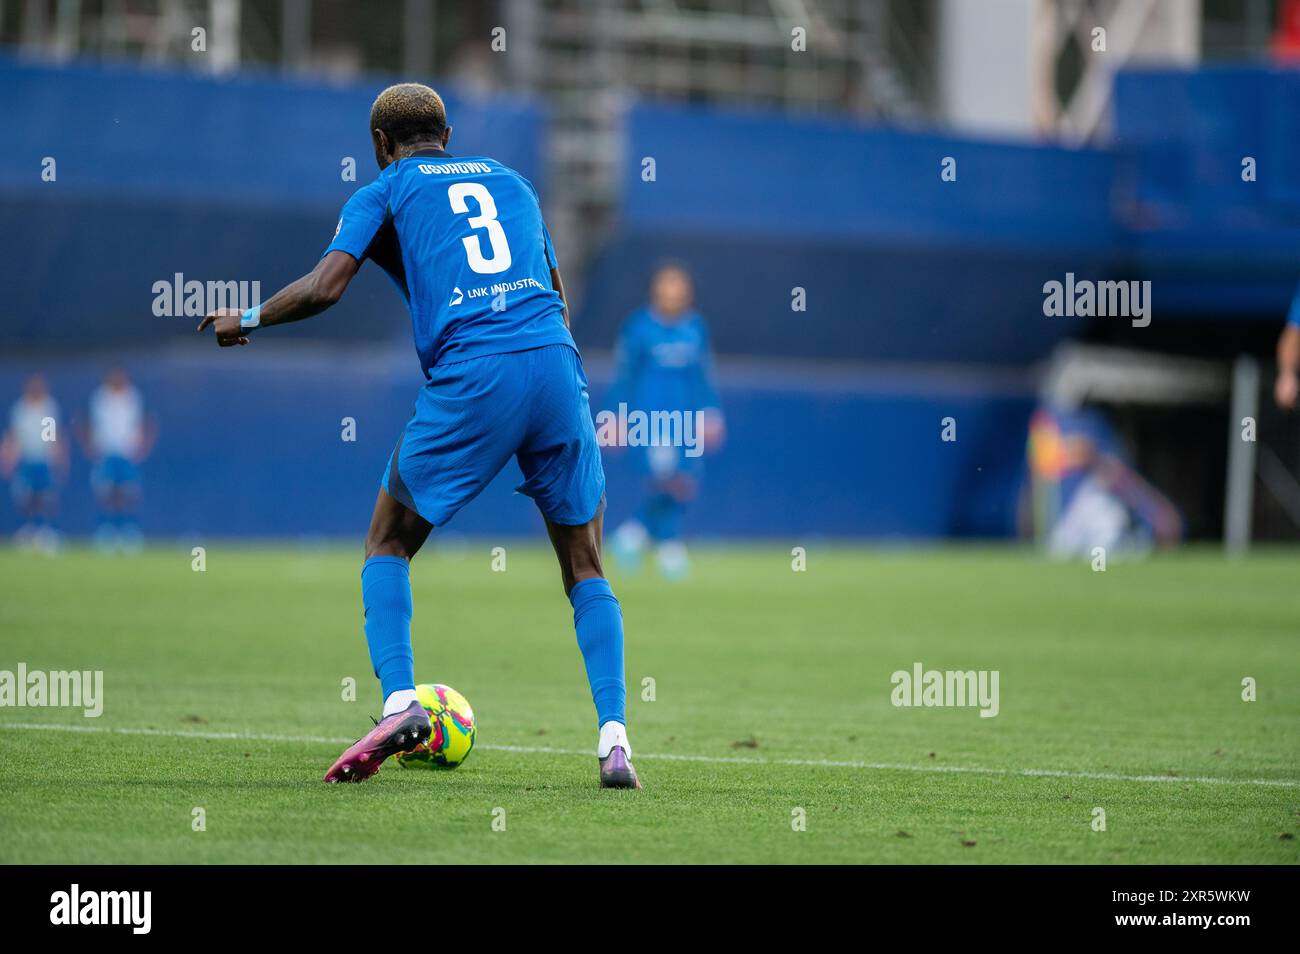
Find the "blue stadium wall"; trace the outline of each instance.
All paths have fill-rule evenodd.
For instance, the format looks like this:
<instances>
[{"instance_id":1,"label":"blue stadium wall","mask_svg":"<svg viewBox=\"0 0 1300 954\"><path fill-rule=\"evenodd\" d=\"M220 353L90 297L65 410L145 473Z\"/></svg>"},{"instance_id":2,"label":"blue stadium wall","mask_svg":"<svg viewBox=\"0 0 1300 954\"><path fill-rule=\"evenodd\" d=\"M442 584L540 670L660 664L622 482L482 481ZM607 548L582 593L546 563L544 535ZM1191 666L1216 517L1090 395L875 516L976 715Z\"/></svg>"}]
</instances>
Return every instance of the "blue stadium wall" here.
<instances>
[{"instance_id":1,"label":"blue stadium wall","mask_svg":"<svg viewBox=\"0 0 1300 954\"><path fill-rule=\"evenodd\" d=\"M1161 311L1186 318L1225 317L1241 320L1280 321L1300 279L1300 71L1276 68L1219 66L1200 70L1136 69L1119 74L1115 83L1116 175L1114 201L1116 220L1123 230L1124 267L1129 273L1152 281Z\"/></svg>"},{"instance_id":2,"label":"blue stadium wall","mask_svg":"<svg viewBox=\"0 0 1300 954\"><path fill-rule=\"evenodd\" d=\"M248 73L220 80L189 73L92 66L55 67L0 57L0 252L7 266L2 317L7 347L156 345L189 329L187 320L154 317L152 284L180 273L187 279L260 281L265 297L310 268L332 238L340 208L350 195L377 174L367 128L370 105L386 80L346 85L322 85ZM468 98L446 89L456 149L492 153L544 187L540 180L543 115L535 104L506 97ZM409 325L385 277L368 268L356 290L325 318L299 329L307 339L366 341L409 334ZM55 159L55 181L42 180L44 158ZM355 179L344 179L345 160L354 161Z\"/></svg>"},{"instance_id":3,"label":"blue stadium wall","mask_svg":"<svg viewBox=\"0 0 1300 954\"><path fill-rule=\"evenodd\" d=\"M997 536L1008 528L1006 487L1016 480L1028 403L1015 389L998 396L979 388L936 390L919 377L870 383L851 375L829 373L813 384L804 375L767 369L729 372L723 391L730 418L730 444L708 461L703 494L694 507L692 531L703 536L741 535L805 539L852 535L936 537L957 533ZM123 361L146 397L159 429L157 449L144 467L144 531L165 536L362 536L383 470L422 380L413 354L388 348L353 351L274 341L265 338L237 355L208 347ZM44 371L61 406L63 433L70 440L75 416L85 420L88 397L109 358L79 355L5 361L0 366L0 395L16 395L26 370ZM511 492L521 477L514 463L450 525L457 533L517 535L544 531L530 499ZM61 526L76 534L95 526L88 461L78 452L62 494ZM627 453L607 456L609 520L630 515L641 479ZM609 377L609 363L597 357L588 364L597 408ZM950 414L960 419L960 441L939 442L939 419ZM13 529L17 518L7 497L0 505L0 528ZM343 441L345 417L355 421L355 441Z\"/></svg>"},{"instance_id":4,"label":"blue stadium wall","mask_svg":"<svg viewBox=\"0 0 1300 954\"><path fill-rule=\"evenodd\" d=\"M1294 76L1261 71L1121 76L1114 149L1070 150L888 130L852 123L643 105L628 113L625 179L618 226L592 272L574 331L588 358L597 407L608 378L607 352L625 315L640 302L651 263L668 255L691 263L720 354L731 441L709 465L691 529L700 536L825 537L1005 536L1012 533L1034 365L1077 326L1042 317L1042 282L1066 273L1155 278L1158 297L1190 315L1230 307L1257 319L1281 316L1300 260L1294 219L1296 135ZM0 306L0 403L8 405L29 370L47 372L66 415L83 414L90 388L109 364L124 363L138 379L160 427L160 443L146 467L145 530L156 535L356 536L365 525L382 468L420 382L399 297L371 267L336 310L233 354L194 339L189 319L153 317L151 284L179 272L200 279L259 279L266 294L305 269L329 240L339 208L357 185L339 175L345 157L355 158L360 184L372 176L364 119L381 78L340 87L250 75L226 80L123 68L60 68L0 59L0 253L6 263ZM470 98L450 90L455 152L492 154L541 181L544 117L536 104L510 97ZM512 493L514 465L452 524L463 534L521 534L541 528L530 502ZM76 534L94 526L86 462L78 453L63 498L63 526ZM611 520L633 507L639 480L626 456L608 457ZM1235 135L1258 151L1266 189L1241 190ZM939 441L940 419L957 418L958 442ZM39 177L44 156L58 161L56 183ZM340 440L342 417L357 420L356 442ZM792 288L806 289L807 311L790 310ZM17 519L7 498L0 505L0 531ZM956 182L939 177L945 156L956 160ZM643 157L655 159L655 181L642 180ZM1176 158L1181 175L1169 177L1160 157Z\"/></svg>"},{"instance_id":5,"label":"blue stadium wall","mask_svg":"<svg viewBox=\"0 0 1300 954\"><path fill-rule=\"evenodd\" d=\"M1099 273L1108 266L1118 239L1108 202L1113 160L1107 153L977 141L888 130L841 121L795 121L775 115L729 113L645 105L630 110L621 222L591 284L581 313L584 334L601 345L612 341L621 318L641 300L652 263L666 255L686 261L697 275L701 308L711 320L717 347L723 353L868 361L936 361L1023 366L1043 357L1070 329L1042 319L1042 286L1046 278ZM791 311L794 288L806 290L807 311ZM956 181L941 179L942 163L951 158ZM644 160L654 160L654 180L643 178Z\"/></svg>"}]
</instances>

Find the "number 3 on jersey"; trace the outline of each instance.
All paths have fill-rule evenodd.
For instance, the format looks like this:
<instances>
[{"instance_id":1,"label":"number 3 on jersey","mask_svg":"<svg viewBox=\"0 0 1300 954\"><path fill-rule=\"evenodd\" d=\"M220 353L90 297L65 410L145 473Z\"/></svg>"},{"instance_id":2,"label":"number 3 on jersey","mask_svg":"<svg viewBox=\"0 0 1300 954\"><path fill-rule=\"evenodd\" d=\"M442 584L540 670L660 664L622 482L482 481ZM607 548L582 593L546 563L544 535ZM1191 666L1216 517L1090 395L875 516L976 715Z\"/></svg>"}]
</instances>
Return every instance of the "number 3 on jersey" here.
<instances>
[{"instance_id":1,"label":"number 3 on jersey","mask_svg":"<svg viewBox=\"0 0 1300 954\"><path fill-rule=\"evenodd\" d=\"M493 197L484 185L474 182L457 182L448 188L448 197L452 210L458 214L465 214L470 211L465 198L473 198L477 205L479 214L468 217L468 224L473 230L486 229L491 252L491 257L484 258L481 237L475 234L462 239L470 268L479 274L495 274L505 271L511 266L512 258L505 231L497 219L497 210Z\"/></svg>"}]
</instances>

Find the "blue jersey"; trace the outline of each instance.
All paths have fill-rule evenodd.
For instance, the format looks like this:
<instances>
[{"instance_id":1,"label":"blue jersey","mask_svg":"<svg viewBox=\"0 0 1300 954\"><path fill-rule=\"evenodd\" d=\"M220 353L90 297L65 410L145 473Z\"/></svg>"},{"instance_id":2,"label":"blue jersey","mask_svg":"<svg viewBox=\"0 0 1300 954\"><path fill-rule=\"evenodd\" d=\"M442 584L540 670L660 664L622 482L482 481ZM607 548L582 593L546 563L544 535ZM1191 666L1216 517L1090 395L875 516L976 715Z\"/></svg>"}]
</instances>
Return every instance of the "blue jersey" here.
<instances>
[{"instance_id":1,"label":"blue jersey","mask_svg":"<svg viewBox=\"0 0 1300 954\"><path fill-rule=\"evenodd\" d=\"M1298 288L1294 296L1288 312L1288 324L1295 326L1300 327L1300 288Z\"/></svg>"},{"instance_id":2,"label":"blue jersey","mask_svg":"<svg viewBox=\"0 0 1300 954\"><path fill-rule=\"evenodd\" d=\"M616 408L621 401L627 403L630 410L694 411L718 407L719 399L713 382L710 340L707 325L698 313L691 311L672 322L659 318L651 308L643 308L632 314L622 327L617 350L617 371L608 401Z\"/></svg>"},{"instance_id":3,"label":"blue jersey","mask_svg":"<svg viewBox=\"0 0 1300 954\"><path fill-rule=\"evenodd\" d=\"M554 249L544 223L536 191L528 180L489 157L453 158L441 150L428 149L390 164L373 182L357 191L344 207L334 239L325 251L346 251L359 261L372 259L390 276L404 297L412 317L415 345L427 377L433 365L557 344L575 345L563 319L563 302L551 283L550 270L557 266Z\"/></svg>"}]
</instances>

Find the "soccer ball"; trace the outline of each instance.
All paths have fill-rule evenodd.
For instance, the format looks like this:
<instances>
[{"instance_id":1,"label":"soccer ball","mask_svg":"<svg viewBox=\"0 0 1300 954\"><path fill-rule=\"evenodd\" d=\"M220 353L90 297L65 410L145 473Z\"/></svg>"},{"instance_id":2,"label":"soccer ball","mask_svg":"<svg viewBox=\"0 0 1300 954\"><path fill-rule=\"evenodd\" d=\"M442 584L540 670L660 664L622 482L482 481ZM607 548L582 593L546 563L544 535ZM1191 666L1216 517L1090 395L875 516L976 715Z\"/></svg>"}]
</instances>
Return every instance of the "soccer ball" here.
<instances>
[{"instance_id":1,"label":"soccer ball","mask_svg":"<svg viewBox=\"0 0 1300 954\"><path fill-rule=\"evenodd\" d=\"M451 687L439 684L421 684L416 687L417 698L430 716L432 731L429 739L414 750L397 756L399 764L406 768L454 768L463 762L473 746L476 734L473 712L466 698Z\"/></svg>"}]
</instances>

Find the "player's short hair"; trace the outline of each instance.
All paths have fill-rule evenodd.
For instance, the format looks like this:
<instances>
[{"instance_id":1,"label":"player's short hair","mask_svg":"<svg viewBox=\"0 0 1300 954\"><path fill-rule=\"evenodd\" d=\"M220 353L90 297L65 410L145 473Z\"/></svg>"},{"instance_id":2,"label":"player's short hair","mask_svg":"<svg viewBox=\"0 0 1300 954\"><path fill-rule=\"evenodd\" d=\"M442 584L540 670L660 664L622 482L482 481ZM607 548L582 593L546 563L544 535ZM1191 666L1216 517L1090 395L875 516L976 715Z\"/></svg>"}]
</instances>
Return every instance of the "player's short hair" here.
<instances>
[{"instance_id":1,"label":"player's short hair","mask_svg":"<svg viewBox=\"0 0 1300 954\"><path fill-rule=\"evenodd\" d=\"M370 115L370 130L381 129L395 145L439 138L447 127L445 104L437 92L428 86L415 83L404 83L391 86L382 91L375 100Z\"/></svg>"}]
</instances>

